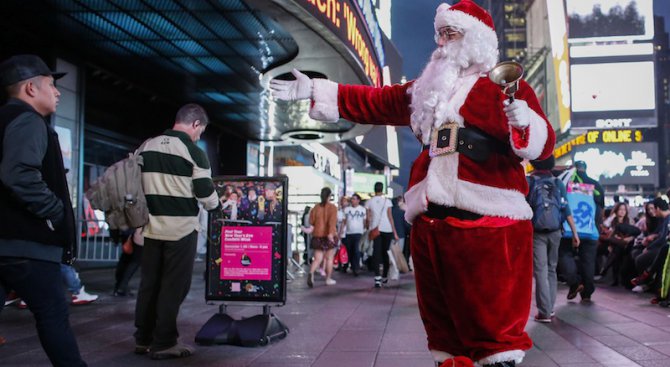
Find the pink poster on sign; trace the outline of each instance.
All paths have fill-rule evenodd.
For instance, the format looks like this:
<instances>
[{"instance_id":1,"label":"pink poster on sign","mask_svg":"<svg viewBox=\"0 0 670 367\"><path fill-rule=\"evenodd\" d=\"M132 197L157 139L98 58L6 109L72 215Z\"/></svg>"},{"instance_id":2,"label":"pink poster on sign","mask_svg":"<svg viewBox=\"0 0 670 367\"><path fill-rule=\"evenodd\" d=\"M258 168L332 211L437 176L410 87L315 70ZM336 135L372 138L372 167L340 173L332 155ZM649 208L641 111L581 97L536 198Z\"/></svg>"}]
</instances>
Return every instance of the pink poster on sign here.
<instances>
[{"instance_id":1,"label":"pink poster on sign","mask_svg":"<svg viewBox=\"0 0 670 367\"><path fill-rule=\"evenodd\" d=\"M225 280L271 280L272 254L272 227L266 226L248 226L240 227L225 226L222 228L221 241L221 268L220 279Z\"/></svg>"}]
</instances>

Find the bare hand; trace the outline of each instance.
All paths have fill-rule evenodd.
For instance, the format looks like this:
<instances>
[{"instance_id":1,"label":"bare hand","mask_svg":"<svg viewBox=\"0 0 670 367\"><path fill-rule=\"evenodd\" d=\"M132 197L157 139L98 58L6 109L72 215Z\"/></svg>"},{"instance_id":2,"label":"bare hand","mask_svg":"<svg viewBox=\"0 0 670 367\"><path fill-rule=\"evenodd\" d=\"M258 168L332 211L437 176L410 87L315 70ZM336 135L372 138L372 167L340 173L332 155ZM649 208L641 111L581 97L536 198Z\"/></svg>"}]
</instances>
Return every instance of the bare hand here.
<instances>
[{"instance_id":1,"label":"bare hand","mask_svg":"<svg viewBox=\"0 0 670 367\"><path fill-rule=\"evenodd\" d=\"M572 240L572 244L574 248L578 248L580 244L580 240L578 236L575 234L573 234Z\"/></svg>"}]
</instances>

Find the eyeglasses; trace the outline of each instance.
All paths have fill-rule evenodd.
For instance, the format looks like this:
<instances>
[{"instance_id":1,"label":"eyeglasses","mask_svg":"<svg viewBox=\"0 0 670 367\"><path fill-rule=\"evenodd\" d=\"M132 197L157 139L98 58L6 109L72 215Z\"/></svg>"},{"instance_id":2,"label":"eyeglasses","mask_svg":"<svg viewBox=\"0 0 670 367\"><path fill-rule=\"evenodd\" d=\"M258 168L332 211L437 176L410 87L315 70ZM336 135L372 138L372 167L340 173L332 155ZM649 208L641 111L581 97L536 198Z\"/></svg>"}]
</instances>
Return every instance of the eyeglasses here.
<instances>
[{"instance_id":1,"label":"eyeglasses","mask_svg":"<svg viewBox=\"0 0 670 367\"><path fill-rule=\"evenodd\" d=\"M450 26L446 26L439 29L438 30L438 36L441 38L445 38L449 40L453 40L463 36L463 31L459 28L454 27Z\"/></svg>"}]
</instances>

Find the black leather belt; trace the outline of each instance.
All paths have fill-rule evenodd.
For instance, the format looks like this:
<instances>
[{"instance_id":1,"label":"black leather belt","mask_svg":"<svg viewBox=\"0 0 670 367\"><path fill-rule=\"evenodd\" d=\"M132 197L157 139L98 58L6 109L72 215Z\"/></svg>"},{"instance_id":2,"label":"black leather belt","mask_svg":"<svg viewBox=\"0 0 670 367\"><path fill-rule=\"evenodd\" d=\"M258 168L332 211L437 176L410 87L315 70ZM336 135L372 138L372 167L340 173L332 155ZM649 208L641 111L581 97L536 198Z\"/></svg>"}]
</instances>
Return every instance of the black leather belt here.
<instances>
[{"instance_id":1,"label":"black leather belt","mask_svg":"<svg viewBox=\"0 0 670 367\"><path fill-rule=\"evenodd\" d=\"M483 216L472 212L454 207L449 207L432 203L430 203L429 201L427 211L423 214L430 218L437 219L441 220L447 217L452 217L463 220L476 220L482 218Z\"/></svg>"},{"instance_id":2,"label":"black leather belt","mask_svg":"<svg viewBox=\"0 0 670 367\"><path fill-rule=\"evenodd\" d=\"M487 134L481 130L473 127L462 127L457 130L456 151L466 156L472 160L478 162L486 161L492 153L496 153L505 155L509 152L510 148L509 144L503 142ZM424 145L423 149L430 149L430 145Z\"/></svg>"}]
</instances>

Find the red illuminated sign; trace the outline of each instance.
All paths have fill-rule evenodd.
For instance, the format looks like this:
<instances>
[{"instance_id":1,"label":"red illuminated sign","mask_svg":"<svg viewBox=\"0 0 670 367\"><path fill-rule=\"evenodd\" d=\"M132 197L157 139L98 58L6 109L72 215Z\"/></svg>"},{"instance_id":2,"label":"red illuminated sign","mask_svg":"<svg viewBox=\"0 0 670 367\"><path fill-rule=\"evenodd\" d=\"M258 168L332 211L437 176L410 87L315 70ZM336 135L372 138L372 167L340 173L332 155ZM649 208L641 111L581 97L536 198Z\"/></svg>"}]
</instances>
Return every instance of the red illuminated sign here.
<instances>
[{"instance_id":1,"label":"red illuminated sign","mask_svg":"<svg viewBox=\"0 0 670 367\"><path fill-rule=\"evenodd\" d=\"M363 66L366 75L374 86L381 86L381 67L377 56L374 50L372 39L370 32L359 8L354 1L338 0L302 0L297 2L331 30L356 56Z\"/></svg>"}]
</instances>

